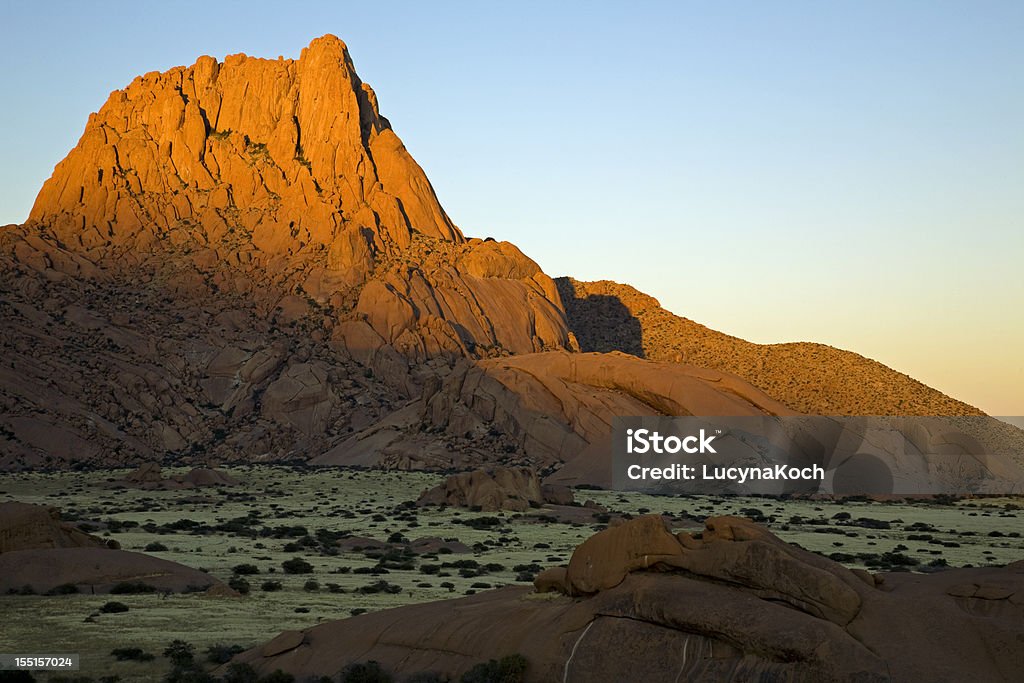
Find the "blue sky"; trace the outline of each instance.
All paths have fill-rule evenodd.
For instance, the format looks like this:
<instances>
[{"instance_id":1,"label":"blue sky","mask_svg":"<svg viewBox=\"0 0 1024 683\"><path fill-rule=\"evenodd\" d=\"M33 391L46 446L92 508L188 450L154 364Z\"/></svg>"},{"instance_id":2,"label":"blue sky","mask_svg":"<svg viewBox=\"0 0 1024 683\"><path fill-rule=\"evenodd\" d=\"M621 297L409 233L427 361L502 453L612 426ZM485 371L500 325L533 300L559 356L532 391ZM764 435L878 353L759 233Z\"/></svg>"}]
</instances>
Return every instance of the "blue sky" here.
<instances>
[{"instance_id":1,"label":"blue sky","mask_svg":"<svg viewBox=\"0 0 1024 683\"><path fill-rule=\"evenodd\" d=\"M192 63L199 54L295 57L313 37L332 32L347 42L361 77L376 88L382 110L431 178L445 207L467 234L512 240L551 274L627 282L657 297L670 311L757 342L821 341L874 358L996 415L1024 413L1024 2L858 2L488 3L470 2L314 3L34 3L6 0L0 7L0 93L0 224L23 221L41 184L82 133L87 116L138 73Z\"/></svg>"}]
</instances>

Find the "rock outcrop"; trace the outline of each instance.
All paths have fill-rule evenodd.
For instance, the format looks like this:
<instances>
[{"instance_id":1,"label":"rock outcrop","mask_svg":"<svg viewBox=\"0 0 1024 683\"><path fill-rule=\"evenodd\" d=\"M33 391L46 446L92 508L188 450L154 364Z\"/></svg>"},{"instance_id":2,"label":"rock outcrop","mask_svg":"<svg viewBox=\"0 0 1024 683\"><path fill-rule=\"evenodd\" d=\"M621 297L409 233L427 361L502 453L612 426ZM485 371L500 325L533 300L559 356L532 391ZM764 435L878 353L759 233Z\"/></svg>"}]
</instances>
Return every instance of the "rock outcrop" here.
<instances>
[{"instance_id":1,"label":"rock outcrop","mask_svg":"<svg viewBox=\"0 0 1024 683\"><path fill-rule=\"evenodd\" d=\"M477 435L477 441L494 431L501 435L500 443L525 456L534 466L558 470L558 476L550 479L550 483L610 485L611 473L610 434L614 417L624 415L794 415L793 411L744 381L729 374L688 365L649 362L621 353L574 353L554 352L485 360L456 369L434 395L425 396L424 421L434 429L442 429L453 435Z\"/></svg>"},{"instance_id":2,"label":"rock outcrop","mask_svg":"<svg viewBox=\"0 0 1024 683\"><path fill-rule=\"evenodd\" d=\"M170 592L204 592L224 596L237 595L232 589L205 572L170 561L136 552L81 547L75 548L23 550L0 554L0 593L25 591L29 589L39 594L74 586L80 593L97 594L108 593L120 584L132 584L131 591Z\"/></svg>"},{"instance_id":3,"label":"rock outcrop","mask_svg":"<svg viewBox=\"0 0 1024 683\"><path fill-rule=\"evenodd\" d=\"M351 663L373 660L400 677L429 671L456 678L479 662L514 654L527 658L527 681L585 681L772 680L805 681L1016 680L1024 662L1024 653L1017 644L1024 635L1024 566L953 570L927 575L858 573L783 542L746 519L713 517L700 537L671 533L659 517L642 517L597 534L577 548L567 568L548 570L536 580L545 595L512 586L462 599L410 606L336 621L285 634L236 658L267 674L278 668L297 677L334 676Z\"/></svg>"},{"instance_id":4,"label":"rock outcrop","mask_svg":"<svg viewBox=\"0 0 1024 683\"><path fill-rule=\"evenodd\" d=\"M459 355L480 345L520 353L567 345L568 339L554 282L512 244L466 239L445 214L430 184L379 110L373 89L358 78L344 43L330 35L314 40L296 60L267 60L232 54L221 63L204 56L191 66L143 75L113 95L90 120L78 145L58 166L38 195L29 220L58 241L86 262L112 250L129 261L103 259L102 271L114 270L167 240L187 252L182 260L196 289L265 297L291 320L323 306L352 314L351 324L337 329L337 341L360 355L386 343L418 360L445 353ZM255 267L241 269L256 277L242 284L225 265L237 260L241 248ZM316 389L322 383L301 378L310 368L289 375L295 383ZM266 283L285 285L262 293L253 290ZM45 260L48 249L37 241L39 258ZM102 275L86 265L81 275Z\"/></svg>"},{"instance_id":5,"label":"rock outcrop","mask_svg":"<svg viewBox=\"0 0 1024 683\"><path fill-rule=\"evenodd\" d=\"M61 521L59 510L52 507L16 502L0 503L0 554L24 550L78 548L82 547L117 548L116 542L108 541L80 530L70 523Z\"/></svg>"},{"instance_id":6,"label":"rock outcrop","mask_svg":"<svg viewBox=\"0 0 1024 683\"><path fill-rule=\"evenodd\" d=\"M429 182L379 111L373 90L357 77L344 43L331 35L313 41L297 60L201 57L194 65L139 77L91 116L80 141L42 188L26 225L0 228L0 340L5 361L0 367L0 467L66 467L77 462L113 465L137 459L187 461L213 458L278 459L327 451L349 432L381 418L458 360L573 347L554 282L511 243L465 238L440 205Z\"/></svg>"},{"instance_id":7,"label":"rock outcrop","mask_svg":"<svg viewBox=\"0 0 1024 683\"><path fill-rule=\"evenodd\" d=\"M795 415L793 411L736 376L686 365L648 362L622 353L595 354L555 351L461 363L443 380L425 388L418 406L409 404L391 418L354 435L337 448L314 459L317 464L382 465L405 468L443 467L482 468L499 458L502 463L527 465L544 470L558 469L559 477L549 479L548 484L610 484L610 434L613 417L624 415ZM426 442L438 443L438 434L443 434L444 453L432 451Z\"/></svg>"},{"instance_id":8,"label":"rock outcrop","mask_svg":"<svg viewBox=\"0 0 1024 683\"><path fill-rule=\"evenodd\" d=\"M178 490L205 487L228 487L238 485L239 481L227 473L211 468L194 468L185 474L168 477L163 477L160 466L155 463L144 463L124 478L123 483L145 489Z\"/></svg>"},{"instance_id":9,"label":"rock outcrop","mask_svg":"<svg viewBox=\"0 0 1024 683\"><path fill-rule=\"evenodd\" d=\"M449 476L445 481L433 488L423 492L416 502L419 506L438 505L473 508L483 511L507 510L521 512L548 503L567 504L573 501L571 489L564 487L542 486L536 471L529 468L513 468L500 466Z\"/></svg>"}]
</instances>

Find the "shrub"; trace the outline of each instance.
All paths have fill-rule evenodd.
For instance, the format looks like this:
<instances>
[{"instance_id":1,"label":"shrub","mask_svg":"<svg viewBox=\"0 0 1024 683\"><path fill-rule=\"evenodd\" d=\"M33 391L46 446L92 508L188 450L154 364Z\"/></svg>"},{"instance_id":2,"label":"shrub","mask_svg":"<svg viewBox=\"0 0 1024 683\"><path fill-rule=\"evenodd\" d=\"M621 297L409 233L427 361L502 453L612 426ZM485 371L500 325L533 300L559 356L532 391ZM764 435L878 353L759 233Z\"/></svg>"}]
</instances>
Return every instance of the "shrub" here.
<instances>
[{"instance_id":1,"label":"shrub","mask_svg":"<svg viewBox=\"0 0 1024 683\"><path fill-rule=\"evenodd\" d=\"M308 592L314 592L318 591L320 587L318 582L312 579L305 582L303 589Z\"/></svg>"},{"instance_id":2,"label":"shrub","mask_svg":"<svg viewBox=\"0 0 1024 683\"><path fill-rule=\"evenodd\" d=\"M259 574L259 568L252 564L240 564L233 567L233 572L238 575L254 575Z\"/></svg>"},{"instance_id":3,"label":"shrub","mask_svg":"<svg viewBox=\"0 0 1024 683\"><path fill-rule=\"evenodd\" d=\"M279 669L259 679L259 683L294 683L295 679L293 675L286 673Z\"/></svg>"},{"instance_id":4,"label":"shrub","mask_svg":"<svg viewBox=\"0 0 1024 683\"><path fill-rule=\"evenodd\" d=\"M242 595L248 595L251 589L250 583L245 579L238 576L233 576L228 582L228 586Z\"/></svg>"},{"instance_id":5,"label":"shrub","mask_svg":"<svg viewBox=\"0 0 1024 683\"><path fill-rule=\"evenodd\" d=\"M163 552L168 550L168 547L162 543L158 542L151 542L145 546L144 550L147 552Z\"/></svg>"},{"instance_id":6,"label":"shrub","mask_svg":"<svg viewBox=\"0 0 1024 683\"><path fill-rule=\"evenodd\" d=\"M258 683L259 677L254 668L250 665L246 663L234 663L229 665L222 679L222 683Z\"/></svg>"},{"instance_id":7,"label":"shrub","mask_svg":"<svg viewBox=\"0 0 1024 683\"><path fill-rule=\"evenodd\" d=\"M207 661L216 664L223 664L228 662L237 654L245 650L240 645L231 645L215 644L208 647L206 651L207 655Z\"/></svg>"},{"instance_id":8,"label":"shrub","mask_svg":"<svg viewBox=\"0 0 1024 683\"><path fill-rule=\"evenodd\" d=\"M70 583L65 583L50 589L47 593L47 595L60 595L77 594L79 591L77 585Z\"/></svg>"},{"instance_id":9,"label":"shrub","mask_svg":"<svg viewBox=\"0 0 1024 683\"><path fill-rule=\"evenodd\" d=\"M312 573L313 569L312 565L308 562L301 558L294 558L282 562L282 567L287 574L307 574Z\"/></svg>"},{"instance_id":10,"label":"shrub","mask_svg":"<svg viewBox=\"0 0 1024 683\"><path fill-rule=\"evenodd\" d=\"M273 592L282 590L283 586L281 581L275 580L269 580L262 583L261 590L265 592Z\"/></svg>"},{"instance_id":11,"label":"shrub","mask_svg":"<svg viewBox=\"0 0 1024 683\"><path fill-rule=\"evenodd\" d=\"M148 584L141 582L120 582L110 589L110 594L139 594L152 593L156 592L156 588Z\"/></svg>"},{"instance_id":12,"label":"shrub","mask_svg":"<svg viewBox=\"0 0 1024 683\"><path fill-rule=\"evenodd\" d=\"M163 656L167 658L176 666L185 666L194 662L194 657L195 649L193 645L179 639L175 639L167 646L163 652Z\"/></svg>"},{"instance_id":13,"label":"shrub","mask_svg":"<svg viewBox=\"0 0 1024 683\"><path fill-rule=\"evenodd\" d=\"M402 592L402 587L383 580L379 580L375 582L359 588L358 592L365 594L372 594L384 592L390 594L397 594Z\"/></svg>"},{"instance_id":14,"label":"shrub","mask_svg":"<svg viewBox=\"0 0 1024 683\"><path fill-rule=\"evenodd\" d=\"M113 657L119 661L150 661L155 658L153 654L146 652L140 648L136 647L126 647L122 648L116 648L110 652Z\"/></svg>"},{"instance_id":15,"label":"shrub","mask_svg":"<svg viewBox=\"0 0 1024 683\"><path fill-rule=\"evenodd\" d=\"M176 666L168 673L164 679L164 683L218 683L218 679L206 672L196 666L194 662L185 666Z\"/></svg>"},{"instance_id":16,"label":"shrub","mask_svg":"<svg viewBox=\"0 0 1024 683\"><path fill-rule=\"evenodd\" d=\"M342 671L340 678L340 683L392 683L394 678L384 670L379 663L371 660L367 662L351 664Z\"/></svg>"},{"instance_id":17,"label":"shrub","mask_svg":"<svg viewBox=\"0 0 1024 683\"><path fill-rule=\"evenodd\" d=\"M129 607L123 603L114 601L110 601L101 606L99 610L102 613L121 613L129 611Z\"/></svg>"},{"instance_id":18,"label":"shrub","mask_svg":"<svg viewBox=\"0 0 1024 683\"><path fill-rule=\"evenodd\" d=\"M525 674L528 664L527 660L520 654L506 656L499 660L491 660L485 663L478 664L464 674L460 680L461 683L520 683L525 680Z\"/></svg>"}]
</instances>

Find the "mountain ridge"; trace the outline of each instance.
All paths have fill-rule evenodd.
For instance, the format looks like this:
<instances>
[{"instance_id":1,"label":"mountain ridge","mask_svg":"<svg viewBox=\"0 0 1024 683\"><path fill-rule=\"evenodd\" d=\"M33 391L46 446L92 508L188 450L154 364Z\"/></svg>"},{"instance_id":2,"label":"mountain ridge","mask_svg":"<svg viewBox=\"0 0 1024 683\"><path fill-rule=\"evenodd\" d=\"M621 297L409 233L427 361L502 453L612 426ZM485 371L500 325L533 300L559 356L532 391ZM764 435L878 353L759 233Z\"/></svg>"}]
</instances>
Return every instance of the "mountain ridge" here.
<instances>
[{"instance_id":1,"label":"mountain ridge","mask_svg":"<svg viewBox=\"0 0 1024 683\"><path fill-rule=\"evenodd\" d=\"M799 412L829 415L885 415L897 411L904 415L984 415L978 408L957 400L879 362L844 349L813 342L755 343L715 330L664 309L657 299L628 285L607 280L584 282L566 276L555 279L573 331L584 351L617 350L653 360L669 362L685 362L738 374ZM619 323L625 316L634 321L633 329Z\"/></svg>"}]
</instances>

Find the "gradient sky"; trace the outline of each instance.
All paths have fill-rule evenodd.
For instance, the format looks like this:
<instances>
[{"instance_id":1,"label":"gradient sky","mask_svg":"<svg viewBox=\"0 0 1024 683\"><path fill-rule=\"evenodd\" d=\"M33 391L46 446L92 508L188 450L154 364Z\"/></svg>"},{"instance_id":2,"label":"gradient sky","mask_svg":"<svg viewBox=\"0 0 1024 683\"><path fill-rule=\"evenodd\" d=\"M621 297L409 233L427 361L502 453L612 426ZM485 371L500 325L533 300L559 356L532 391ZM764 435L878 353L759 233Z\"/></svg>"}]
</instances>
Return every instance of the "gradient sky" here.
<instances>
[{"instance_id":1,"label":"gradient sky","mask_svg":"<svg viewBox=\"0 0 1024 683\"><path fill-rule=\"evenodd\" d=\"M24 2L5 0L0 5L0 93L0 224L23 221L41 184L82 133L88 114L139 73L193 63L200 54L295 57L313 37L332 32L346 41L361 77L375 87L381 108L433 182L445 208L467 234L514 241L550 274L627 282L657 297L670 311L756 342L817 341L860 352L996 415L1024 414L1024 1L919 1L583 3L563 2L216 3Z\"/></svg>"}]
</instances>

